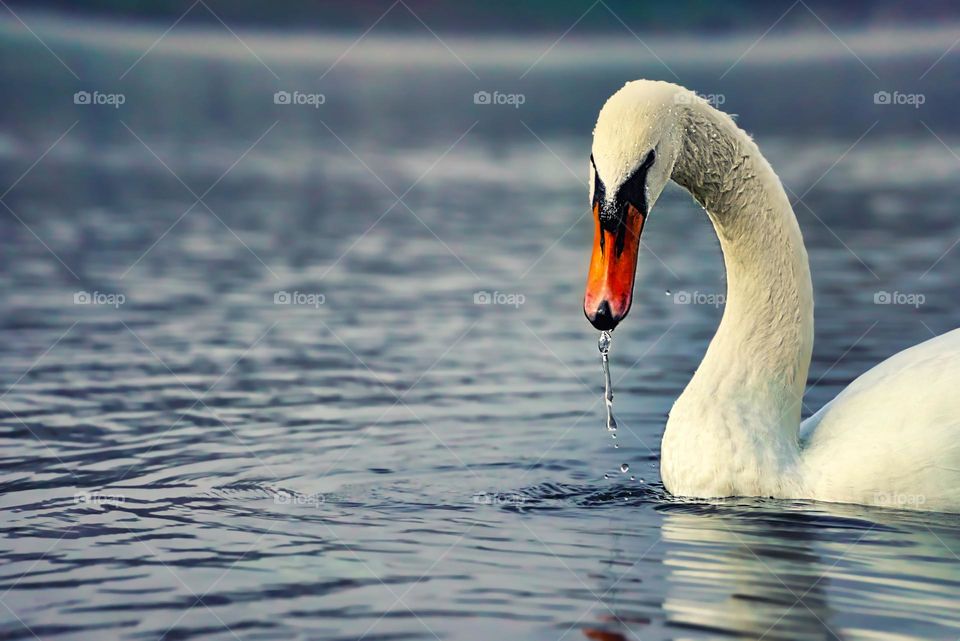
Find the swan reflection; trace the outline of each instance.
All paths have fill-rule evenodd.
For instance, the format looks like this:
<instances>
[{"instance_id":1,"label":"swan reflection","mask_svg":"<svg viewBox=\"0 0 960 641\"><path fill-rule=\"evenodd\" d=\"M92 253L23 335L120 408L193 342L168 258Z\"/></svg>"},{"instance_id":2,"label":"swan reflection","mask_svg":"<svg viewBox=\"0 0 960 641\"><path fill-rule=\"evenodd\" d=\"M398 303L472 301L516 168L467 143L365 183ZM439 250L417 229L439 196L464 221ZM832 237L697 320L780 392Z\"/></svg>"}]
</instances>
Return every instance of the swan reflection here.
<instances>
[{"instance_id":1,"label":"swan reflection","mask_svg":"<svg viewBox=\"0 0 960 641\"><path fill-rule=\"evenodd\" d=\"M830 506L826 512L816 505L767 508L742 503L730 505L663 505L660 541L624 533L614 538L614 555L597 590L605 607L597 609L592 623L581 628L584 638L614 641L654 638L708 638L732 636L766 640L956 638L960 635L959 602L942 597L945 584L960 588L960 538L955 517L936 518L849 506Z\"/></svg>"}]
</instances>

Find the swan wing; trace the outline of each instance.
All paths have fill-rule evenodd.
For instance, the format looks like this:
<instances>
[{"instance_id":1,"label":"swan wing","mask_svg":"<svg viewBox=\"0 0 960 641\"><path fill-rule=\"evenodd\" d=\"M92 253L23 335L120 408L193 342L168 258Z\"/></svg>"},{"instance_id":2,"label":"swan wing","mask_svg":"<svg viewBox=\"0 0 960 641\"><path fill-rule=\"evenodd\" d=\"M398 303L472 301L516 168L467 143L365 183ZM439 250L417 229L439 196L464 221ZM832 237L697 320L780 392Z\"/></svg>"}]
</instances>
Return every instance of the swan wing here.
<instances>
[{"instance_id":1,"label":"swan wing","mask_svg":"<svg viewBox=\"0 0 960 641\"><path fill-rule=\"evenodd\" d=\"M891 504L924 509L960 511L960 328L900 352L877 365L856 379L835 398L801 425L800 436L803 449L801 463L811 497L823 500L876 504Z\"/></svg>"}]
</instances>

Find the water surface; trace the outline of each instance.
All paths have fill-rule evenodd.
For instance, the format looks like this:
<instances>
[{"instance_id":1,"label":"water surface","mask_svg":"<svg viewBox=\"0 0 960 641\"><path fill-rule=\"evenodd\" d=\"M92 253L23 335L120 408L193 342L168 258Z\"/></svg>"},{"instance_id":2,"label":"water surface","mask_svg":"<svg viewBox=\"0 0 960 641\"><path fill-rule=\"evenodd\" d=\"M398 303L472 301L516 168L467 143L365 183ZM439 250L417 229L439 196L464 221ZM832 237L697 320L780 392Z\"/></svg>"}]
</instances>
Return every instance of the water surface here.
<instances>
[{"instance_id":1,"label":"water surface","mask_svg":"<svg viewBox=\"0 0 960 641\"><path fill-rule=\"evenodd\" d=\"M162 44L130 69L145 48L135 28L108 39L44 22L40 32L71 70L9 20L2 25L0 79L9 98L0 119L0 230L1 510L0 639L88 639L575 639L746 638L955 639L959 636L960 539L956 518L849 506L759 501L683 502L665 496L657 472L659 439L667 411L697 365L722 313L723 273L717 244L705 217L680 189L667 190L648 224L633 313L615 335L612 362L620 449L607 437L595 336L579 310L591 231L585 182L592 121L605 98L631 77L673 77L634 40L616 44L636 57L587 62L567 53L528 69L548 45L514 43L509 57L464 43L466 69L427 33L382 57L392 41L370 36L371 50L324 73L343 50L331 45L301 57L267 38L254 44L263 64L228 37L229 57ZM703 93L722 93L802 203L795 206L808 245L817 295L817 340L805 416L873 363L955 325L959 182L954 92L955 56L917 80L947 46L886 54L881 41L865 59L880 81L846 52L783 44L791 73L749 57L719 81L746 46L742 39L712 43L708 56L666 57L674 73ZM894 86L928 92L923 110L876 106L873 92ZM73 93L83 90L124 93L120 109L73 104ZM274 91L323 91L322 108L273 104ZM525 93L521 109L473 104L481 90ZM880 291L924 294L922 306L873 304ZM75 304L77 293L99 296L100 304Z\"/></svg>"}]
</instances>

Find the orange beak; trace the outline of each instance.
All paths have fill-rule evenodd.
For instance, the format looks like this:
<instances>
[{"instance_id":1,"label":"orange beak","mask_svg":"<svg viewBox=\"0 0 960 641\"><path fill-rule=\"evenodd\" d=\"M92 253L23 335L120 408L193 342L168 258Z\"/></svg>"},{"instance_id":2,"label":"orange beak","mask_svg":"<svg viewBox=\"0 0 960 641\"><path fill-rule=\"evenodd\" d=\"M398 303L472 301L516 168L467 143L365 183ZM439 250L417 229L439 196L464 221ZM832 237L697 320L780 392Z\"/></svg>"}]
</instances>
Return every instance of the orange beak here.
<instances>
[{"instance_id":1,"label":"orange beak","mask_svg":"<svg viewBox=\"0 0 960 641\"><path fill-rule=\"evenodd\" d=\"M616 225L601 225L600 214L600 203L594 203L595 233L594 245L590 262L584 301L584 313L593 326L601 331L612 330L628 313L631 307L641 234L646 216L632 204L628 203L622 220Z\"/></svg>"}]
</instances>

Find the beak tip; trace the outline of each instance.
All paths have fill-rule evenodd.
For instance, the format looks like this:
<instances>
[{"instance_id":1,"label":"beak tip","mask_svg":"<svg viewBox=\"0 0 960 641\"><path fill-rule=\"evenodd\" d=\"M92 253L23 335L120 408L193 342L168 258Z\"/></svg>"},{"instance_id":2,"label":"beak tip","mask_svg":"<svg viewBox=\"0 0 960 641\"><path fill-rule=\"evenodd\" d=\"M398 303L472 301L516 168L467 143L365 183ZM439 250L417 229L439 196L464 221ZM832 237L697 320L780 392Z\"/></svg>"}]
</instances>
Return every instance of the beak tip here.
<instances>
[{"instance_id":1,"label":"beak tip","mask_svg":"<svg viewBox=\"0 0 960 641\"><path fill-rule=\"evenodd\" d=\"M608 331L613 330L622 318L622 316L614 314L608 301L604 299L592 313L585 308L585 314L587 318L594 327L601 331Z\"/></svg>"}]
</instances>

